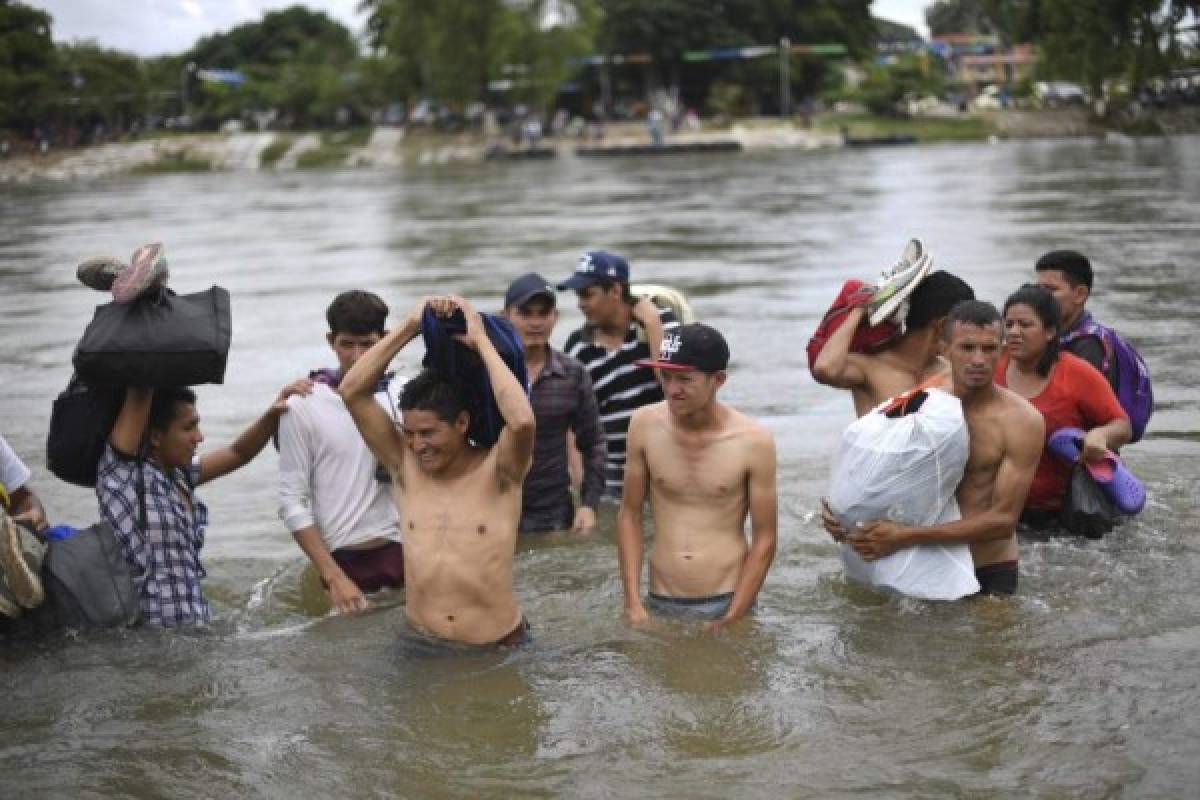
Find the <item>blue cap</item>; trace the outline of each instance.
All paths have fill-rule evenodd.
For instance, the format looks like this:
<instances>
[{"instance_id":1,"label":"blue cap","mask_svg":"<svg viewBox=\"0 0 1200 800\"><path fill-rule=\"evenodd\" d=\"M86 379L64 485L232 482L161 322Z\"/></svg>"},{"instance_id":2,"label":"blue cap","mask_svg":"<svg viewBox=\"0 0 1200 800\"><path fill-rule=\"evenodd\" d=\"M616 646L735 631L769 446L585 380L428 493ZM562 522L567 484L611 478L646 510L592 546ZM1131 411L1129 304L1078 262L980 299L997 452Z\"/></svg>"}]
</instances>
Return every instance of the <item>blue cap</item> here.
<instances>
[{"instance_id":1,"label":"blue cap","mask_svg":"<svg viewBox=\"0 0 1200 800\"><path fill-rule=\"evenodd\" d=\"M606 251L598 250L585 252L580 258L573 275L557 285L559 290L578 290L595 284L603 280L613 280L628 284L629 280L629 266L624 258Z\"/></svg>"}]
</instances>

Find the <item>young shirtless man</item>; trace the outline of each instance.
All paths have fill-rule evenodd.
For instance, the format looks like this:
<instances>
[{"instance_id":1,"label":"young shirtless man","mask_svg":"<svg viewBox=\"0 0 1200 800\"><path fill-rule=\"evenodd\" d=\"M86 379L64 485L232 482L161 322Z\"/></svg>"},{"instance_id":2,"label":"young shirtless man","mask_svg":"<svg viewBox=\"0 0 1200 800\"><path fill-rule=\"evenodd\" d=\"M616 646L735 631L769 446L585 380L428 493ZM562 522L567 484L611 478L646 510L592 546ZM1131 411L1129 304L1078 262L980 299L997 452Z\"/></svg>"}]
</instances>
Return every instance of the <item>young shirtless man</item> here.
<instances>
[{"instance_id":1,"label":"young shirtless man","mask_svg":"<svg viewBox=\"0 0 1200 800\"><path fill-rule=\"evenodd\" d=\"M532 458L536 419L524 390L492 345L479 315L466 300L454 296L433 298L418 305L405 321L359 359L343 379L339 390L360 432L377 459L390 471L405 544L406 617L416 631L448 641L477 645L515 645L525 640L527 627L513 587L513 560L521 508L522 486ZM421 316L426 304L441 317L462 310L468 329L459 339L482 357L505 427L491 449L474 448L467 439L470 418L458 388L429 369L406 384L400 399L402 425L398 428L372 395L393 357L420 333Z\"/></svg>"},{"instance_id":2,"label":"young shirtless man","mask_svg":"<svg viewBox=\"0 0 1200 800\"><path fill-rule=\"evenodd\" d=\"M659 360L642 362L659 370L666 400L636 410L630 423L624 493L617 519L617 542L627 618L634 625L648 620L647 606L656 613L709 619L712 630L744 616L752 607L775 555L777 522L776 457L773 435L755 421L715 399L725 381L729 350L721 334L709 326L689 323L664 336ZM649 595L644 605L640 589L644 547L642 509L648 492L657 532L650 556ZM748 515L752 530L749 546L743 529Z\"/></svg>"},{"instance_id":3,"label":"young shirtless man","mask_svg":"<svg viewBox=\"0 0 1200 800\"><path fill-rule=\"evenodd\" d=\"M943 335L951 368L952 392L961 399L970 439L970 451L964 474L956 494L962 519L930 527L911 527L884 520L868 522L848 536L825 505L822 515L825 527L837 541L846 540L867 560L877 559L905 547L922 544L969 544L982 594L1014 594L1018 579L1017 523L1041 454L1044 437L1042 415L1022 397L993 383L993 372L1003 350L1003 329L1000 314L992 304L970 300L955 307L946 319Z\"/></svg>"},{"instance_id":4,"label":"young shirtless man","mask_svg":"<svg viewBox=\"0 0 1200 800\"><path fill-rule=\"evenodd\" d=\"M946 316L958 302L974 299L974 292L963 280L947 272L939 270L928 275L911 293L903 334L880 351L873 353L851 353L850 349L853 336L868 313L865 304L849 311L845 320L824 345L812 368L813 377L818 383L851 390L857 416L862 416L885 400L907 391L929 377L947 371L946 362L938 355Z\"/></svg>"}]
</instances>

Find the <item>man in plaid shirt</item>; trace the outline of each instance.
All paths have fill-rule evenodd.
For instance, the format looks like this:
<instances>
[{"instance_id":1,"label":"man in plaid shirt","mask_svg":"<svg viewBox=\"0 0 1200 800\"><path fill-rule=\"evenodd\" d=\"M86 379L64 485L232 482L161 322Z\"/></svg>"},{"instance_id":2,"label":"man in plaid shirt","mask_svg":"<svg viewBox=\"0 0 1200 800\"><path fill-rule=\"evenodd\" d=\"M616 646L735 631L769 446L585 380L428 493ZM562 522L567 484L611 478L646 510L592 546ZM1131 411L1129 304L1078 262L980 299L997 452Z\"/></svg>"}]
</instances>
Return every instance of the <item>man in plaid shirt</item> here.
<instances>
[{"instance_id":1,"label":"man in plaid shirt","mask_svg":"<svg viewBox=\"0 0 1200 800\"><path fill-rule=\"evenodd\" d=\"M529 273L512 282L505 295L505 315L511 321L526 347L526 363L530 384L530 398L537 424L533 462L524 483L520 534L569 530L582 534L590 533L596 525L596 508L604 489L605 438L590 377L580 362L552 348L548 343L558 316L555 290L538 273ZM583 458L583 476L579 509L574 509L569 490L570 478L568 467L567 432L574 432L574 443Z\"/></svg>"},{"instance_id":2,"label":"man in plaid shirt","mask_svg":"<svg viewBox=\"0 0 1200 800\"><path fill-rule=\"evenodd\" d=\"M208 520L207 507L193 494L196 486L241 468L258 454L276 431L280 415L286 411L286 397L311 391L311 382L303 379L284 388L269 409L228 446L198 457L196 449L203 440L194 392L184 387L157 390L130 387L98 466L96 490L101 516L111 524L137 577L143 623L165 627L208 623L212 613L199 584L206 574L199 557Z\"/></svg>"}]
</instances>

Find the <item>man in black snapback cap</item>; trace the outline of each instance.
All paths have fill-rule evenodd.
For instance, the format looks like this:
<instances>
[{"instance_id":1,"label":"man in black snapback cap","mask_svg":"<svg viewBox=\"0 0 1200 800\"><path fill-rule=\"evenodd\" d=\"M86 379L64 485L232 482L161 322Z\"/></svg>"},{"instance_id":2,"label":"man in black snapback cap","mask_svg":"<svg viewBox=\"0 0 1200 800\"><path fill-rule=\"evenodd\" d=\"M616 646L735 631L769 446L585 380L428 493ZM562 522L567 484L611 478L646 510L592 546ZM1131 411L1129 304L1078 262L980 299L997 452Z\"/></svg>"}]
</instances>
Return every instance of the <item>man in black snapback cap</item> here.
<instances>
[{"instance_id":1,"label":"man in black snapback cap","mask_svg":"<svg viewBox=\"0 0 1200 800\"><path fill-rule=\"evenodd\" d=\"M617 542L627 618L635 624L648 620L648 609L656 614L707 619L714 630L741 617L751 610L775 554L777 521L776 458L773 436L756 421L715 399L727 376L729 349L722 334L705 324L687 324L665 334L659 358L638 363L658 370L666 401L638 409L632 416L628 432L625 489L617 521ZM650 557L650 592L644 603L641 594L641 574L644 551L643 506L648 495L657 531ZM747 516L752 524L749 544L744 531Z\"/></svg>"}]
</instances>

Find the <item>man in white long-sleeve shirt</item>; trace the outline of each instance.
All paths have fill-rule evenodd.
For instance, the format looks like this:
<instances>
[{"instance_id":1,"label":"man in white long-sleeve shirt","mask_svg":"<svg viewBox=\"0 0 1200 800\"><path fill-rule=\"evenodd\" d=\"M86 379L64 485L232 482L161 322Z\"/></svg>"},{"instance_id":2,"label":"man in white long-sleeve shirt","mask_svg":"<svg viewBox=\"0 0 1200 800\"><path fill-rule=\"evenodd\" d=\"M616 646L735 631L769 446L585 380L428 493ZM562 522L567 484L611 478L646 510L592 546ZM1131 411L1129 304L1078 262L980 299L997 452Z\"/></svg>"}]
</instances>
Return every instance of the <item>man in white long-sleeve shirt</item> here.
<instances>
[{"instance_id":1,"label":"man in white long-sleeve shirt","mask_svg":"<svg viewBox=\"0 0 1200 800\"><path fill-rule=\"evenodd\" d=\"M384 334L388 308L376 294L355 290L339 294L327 309L328 341L338 360L338 370L316 370L312 375L317 384L309 397L292 397L279 429L280 464L279 515L313 564L339 613L367 608L365 592L404 586L403 553L396 508L390 497L390 479L369 450L336 389L342 377ZM375 398L395 421L395 400L402 381L386 377L378 387Z\"/></svg>"}]
</instances>

